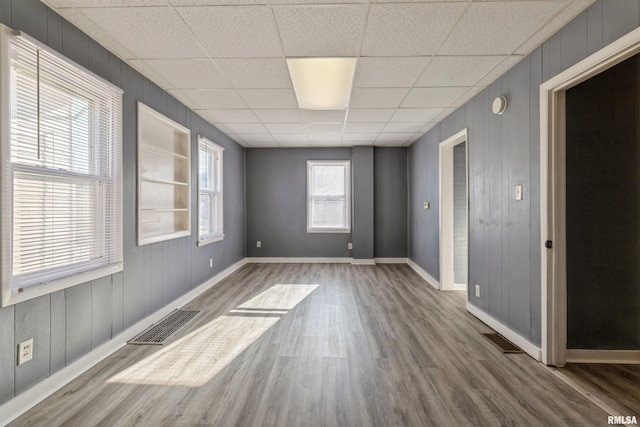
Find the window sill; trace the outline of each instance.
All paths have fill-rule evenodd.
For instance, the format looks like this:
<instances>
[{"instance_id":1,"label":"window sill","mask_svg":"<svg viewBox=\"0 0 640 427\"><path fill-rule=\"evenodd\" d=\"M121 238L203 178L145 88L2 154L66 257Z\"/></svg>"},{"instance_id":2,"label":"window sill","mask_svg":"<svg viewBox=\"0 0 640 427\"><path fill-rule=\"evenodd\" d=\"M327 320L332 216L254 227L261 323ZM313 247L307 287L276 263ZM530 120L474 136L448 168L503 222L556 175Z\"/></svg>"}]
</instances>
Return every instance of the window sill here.
<instances>
[{"instance_id":1,"label":"window sill","mask_svg":"<svg viewBox=\"0 0 640 427\"><path fill-rule=\"evenodd\" d=\"M307 233L340 233L344 234L352 232L351 231L349 227L349 229L343 228L307 228Z\"/></svg>"},{"instance_id":2,"label":"window sill","mask_svg":"<svg viewBox=\"0 0 640 427\"><path fill-rule=\"evenodd\" d=\"M214 236L203 238L204 239L199 239L197 243L198 247L203 246L223 240L225 236L224 237L224 234L220 235Z\"/></svg>"}]
</instances>

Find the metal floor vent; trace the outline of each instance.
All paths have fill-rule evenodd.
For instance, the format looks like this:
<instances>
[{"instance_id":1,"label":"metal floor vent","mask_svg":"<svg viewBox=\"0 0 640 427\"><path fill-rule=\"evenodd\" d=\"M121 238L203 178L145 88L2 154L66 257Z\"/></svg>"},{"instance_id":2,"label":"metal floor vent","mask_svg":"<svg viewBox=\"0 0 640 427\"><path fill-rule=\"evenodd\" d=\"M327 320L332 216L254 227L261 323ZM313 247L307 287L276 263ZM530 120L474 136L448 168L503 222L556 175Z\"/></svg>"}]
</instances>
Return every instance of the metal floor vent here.
<instances>
[{"instance_id":1,"label":"metal floor vent","mask_svg":"<svg viewBox=\"0 0 640 427\"><path fill-rule=\"evenodd\" d=\"M157 323L148 328L129 341L128 344L142 344L161 345L165 343L181 329L202 312L198 310L187 310L179 309L174 311Z\"/></svg>"},{"instance_id":2,"label":"metal floor vent","mask_svg":"<svg viewBox=\"0 0 640 427\"><path fill-rule=\"evenodd\" d=\"M496 333L483 333L484 336L493 344L504 353L518 354L523 352L522 350L507 340L502 336Z\"/></svg>"}]
</instances>

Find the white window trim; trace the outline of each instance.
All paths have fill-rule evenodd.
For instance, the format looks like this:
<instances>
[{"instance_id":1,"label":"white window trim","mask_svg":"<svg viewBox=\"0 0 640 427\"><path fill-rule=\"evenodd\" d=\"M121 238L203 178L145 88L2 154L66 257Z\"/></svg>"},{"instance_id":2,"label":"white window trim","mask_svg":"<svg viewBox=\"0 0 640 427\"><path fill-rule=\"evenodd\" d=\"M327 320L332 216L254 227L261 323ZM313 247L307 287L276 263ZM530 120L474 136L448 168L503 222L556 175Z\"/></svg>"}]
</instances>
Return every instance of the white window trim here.
<instances>
[{"instance_id":1,"label":"white window trim","mask_svg":"<svg viewBox=\"0 0 640 427\"><path fill-rule=\"evenodd\" d=\"M11 112L10 107L11 81L10 77L11 69L9 58L9 42L12 37L18 36L28 40L39 48L48 52L75 68L110 86L114 90L122 94L122 90L113 84L89 71L52 49L20 31L16 31L0 23L0 169L2 173L0 177L1 198L2 204L0 213L8 219L1 221L0 234L0 245L2 270L0 307L5 307L103 277L117 273L123 270L122 250L119 259L108 265L100 267L57 279L15 292L11 288L11 269L6 267L11 265L12 225L7 210L12 204L12 181L6 177L10 167L11 155ZM122 178L118 178L118 192L122 195ZM117 137L120 141L118 149L121 150L122 126ZM120 243L122 244L122 220L119 224ZM121 174L122 167L120 163L118 173ZM120 204L120 218L122 215L122 204Z\"/></svg>"},{"instance_id":2,"label":"white window trim","mask_svg":"<svg viewBox=\"0 0 640 427\"><path fill-rule=\"evenodd\" d=\"M307 160L307 233L351 233L351 187L350 164L350 160ZM311 226L311 222L312 186L312 165L339 165L345 167L345 187L346 209L346 226L338 228L314 227Z\"/></svg>"},{"instance_id":3,"label":"white window trim","mask_svg":"<svg viewBox=\"0 0 640 427\"><path fill-rule=\"evenodd\" d=\"M224 148L213 142L204 136L198 135L198 246L202 246L224 240L224 219L223 215L224 209L224 186L223 179L224 157ZM200 235L200 195L199 164L200 144L204 144L219 152L220 156L219 175L217 182L219 186L220 201L219 208L220 233L216 234Z\"/></svg>"}]
</instances>

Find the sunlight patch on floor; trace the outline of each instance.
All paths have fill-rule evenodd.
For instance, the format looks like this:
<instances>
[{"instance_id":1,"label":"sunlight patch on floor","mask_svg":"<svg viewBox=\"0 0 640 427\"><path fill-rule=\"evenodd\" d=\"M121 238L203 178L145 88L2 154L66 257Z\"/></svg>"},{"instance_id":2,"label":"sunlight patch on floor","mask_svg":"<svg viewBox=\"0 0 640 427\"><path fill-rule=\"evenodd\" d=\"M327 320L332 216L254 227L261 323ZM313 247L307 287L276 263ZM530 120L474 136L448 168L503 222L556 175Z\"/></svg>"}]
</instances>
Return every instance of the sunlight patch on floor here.
<instances>
[{"instance_id":1,"label":"sunlight patch on floor","mask_svg":"<svg viewBox=\"0 0 640 427\"><path fill-rule=\"evenodd\" d=\"M255 342L285 315L315 290L319 285L301 284L277 284L205 325L164 347L152 355L109 378L108 383L150 384L155 385L171 385L193 387L200 387L208 382Z\"/></svg>"}]
</instances>

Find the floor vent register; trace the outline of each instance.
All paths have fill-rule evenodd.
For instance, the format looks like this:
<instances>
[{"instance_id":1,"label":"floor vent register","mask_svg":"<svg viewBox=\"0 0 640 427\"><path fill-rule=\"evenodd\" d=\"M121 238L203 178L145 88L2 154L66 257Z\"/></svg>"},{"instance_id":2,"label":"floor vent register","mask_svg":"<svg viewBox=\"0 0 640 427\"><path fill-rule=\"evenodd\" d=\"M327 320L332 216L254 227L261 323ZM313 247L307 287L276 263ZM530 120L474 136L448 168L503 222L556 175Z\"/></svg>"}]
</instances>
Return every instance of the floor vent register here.
<instances>
[{"instance_id":1,"label":"floor vent register","mask_svg":"<svg viewBox=\"0 0 640 427\"><path fill-rule=\"evenodd\" d=\"M168 340L199 315L202 312L198 310L191 310L179 309L174 311L157 323L151 326L129 341L128 344L136 344L159 345L165 344Z\"/></svg>"},{"instance_id":2,"label":"floor vent register","mask_svg":"<svg viewBox=\"0 0 640 427\"><path fill-rule=\"evenodd\" d=\"M497 333L483 333L484 336L493 344L504 353L519 354L524 352L502 336Z\"/></svg>"}]
</instances>

